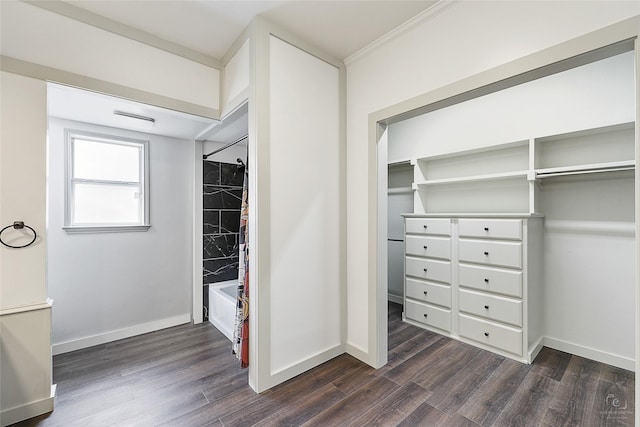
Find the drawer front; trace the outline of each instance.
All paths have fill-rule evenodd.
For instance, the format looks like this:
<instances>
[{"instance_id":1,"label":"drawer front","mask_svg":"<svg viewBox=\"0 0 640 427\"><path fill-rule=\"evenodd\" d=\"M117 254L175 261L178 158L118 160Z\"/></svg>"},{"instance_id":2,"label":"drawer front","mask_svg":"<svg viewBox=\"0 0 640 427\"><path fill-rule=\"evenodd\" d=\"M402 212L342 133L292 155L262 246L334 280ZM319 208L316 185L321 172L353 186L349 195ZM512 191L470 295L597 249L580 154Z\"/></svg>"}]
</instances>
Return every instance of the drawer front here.
<instances>
[{"instance_id":1,"label":"drawer front","mask_svg":"<svg viewBox=\"0 0 640 427\"><path fill-rule=\"evenodd\" d=\"M451 235L451 220L447 218L405 218L405 229L406 233L428 234L443 235Z\"/></svg>"},{"instance_id":2,"label":"drawer front","mask_svg":"<svg viewBox=\"0 0 640 427\"><path fill-rule=\"evenodd\" d=\"M459 309L464 312L513 325L520 327L522 326L522 301L473 291L463 290L459 290Z\"/></svg>"},{"instance_id":3,"label":"drawer front","mask_svg":"<svg viewBox=\"0 0 640 427\"><path fill-rule=\"evenodd\" d=\"M490 265L502 266L516 268L522 268L522 242L501 242L477 240L469 240L459 239L459 260Z\"/></svg>"},{"instance_id":4,"label":"drawer front","mask_svg":"<svg viewBox=\"0 0 640 427\"><path fill-rule=\"evenodd\" d=\"M522 221L518 219L475 219L461 218L459 221L459 235L465 237L472 237L495 238L522 240Z\"/></svg>"},{"instance_id":5,"label":"drawer front","mask_svg":"<svg viewBox=\"0 0 640 427\"><path fill-rule=\"evenodd\" d=\"M407 278L405 292L406 297L450 308L451 306L451 290L450 286L447 286L429 282Z\"/></svg>"},{"instance_id":6,"label":"drawer front","mask_svg":"<svg viewBox=\"0 0 640 427\"><path fill-rule=\"evenodd\" d=\"M420 279L433 280L441 282L450 283L451 272L450 271L450 262L446 261L440 261L429 259L423 259L407 257L405 259L405 274L408 276L413 276Z\"/></svg>"},{"instance_id":7,"label":"drawer front","mask_svg":"<svg viewBox=\"0 0 640 427\"><path fill-rule=\"evenodd\" d=\"M522 298L523 293L522 290L522 271L502 270L496 268L459 264L459 282L461 286L478 290L502 294L509 296Z\"/></svg>"},{"instance_id":8,"label":"drawer front","mask_svg":"<svg viewBox=\"0 0 640 427\"><path fill-rule=\"evenodd\" d=\"M522 331L518 329L500 325L493 322L479 319L460 314L459 319L459 335L483 344L511 353L515 355L522 356Z\"/></svg>"},{"instance_id":9,"label":"drawer front","mask_svg":"<svg viewBox=\"0 0 640 427\"><path fill-rule=\"evenodd\" d=\"M451 311L426 304L408 300L407 301L404 309L406 318L440 329L447 332L450 332L451 326Z\"/></svg>"},{"instance_id":10,"label":"drawer front","mask_svg":"<svg viewBox=\"0 0 640 427\"><path fill-rule=\"evenodd\" d=\"M451 240L447 237L437 237L415 236L406 236L405 242L406 254L408 255L412 255L450 259L451 249Z\"/></svg>"}]
</instances>

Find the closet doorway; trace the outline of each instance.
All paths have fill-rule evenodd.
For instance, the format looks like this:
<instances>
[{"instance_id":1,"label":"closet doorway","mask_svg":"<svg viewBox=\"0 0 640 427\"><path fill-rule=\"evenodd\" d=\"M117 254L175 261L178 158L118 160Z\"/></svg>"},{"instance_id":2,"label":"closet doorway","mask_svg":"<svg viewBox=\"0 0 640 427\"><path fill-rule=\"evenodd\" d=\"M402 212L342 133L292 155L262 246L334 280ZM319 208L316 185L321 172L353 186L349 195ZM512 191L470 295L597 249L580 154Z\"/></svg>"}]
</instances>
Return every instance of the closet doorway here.
<instances>
[{"instance_id":1,"label":"closet doorway","mask_svg":"<svg viewBox=\"0 0 640 427\"><path fill-rule=\"evenodd\" d=\"M444 216L456 213L480 216L497 212L545 215L542 287L542 339L540 344L631 370L635 368L636 336L635 323L637 278L635 273L637 216L635 198L637 191L635 167L637 147L637 100L634 95L637 76L634 66L637 61L633 43L622 42L575 58L509 78L491 86L491 74L500 75L495 69L475 81L487 81L487 86L467 88L456 93L464 84L448 88L455 98L432 99L426 94L424 108L400 114L401 105L375 114L369 119L382 125L384 130L375 136L378 152L378 198L378 211L380 215L379 232L389 230L387 247L400 238L391 234L399 229L402 219L392 217L396 196L407 183L394 187L394 178L407 164L413 167L413 212ZM452 297L450 335L458 339L458 273L453 273L452 283L448 283ZM572 82L587 85L566 102L556 97L567 87L554 86L562 77L577 74ZM389 282L393 272L403 269L396 250L388 249L389 255L378 252L379 260L389 260ZM527 87L540 85L552 81L547 95L536 88L538 99L522 99ZM602 318L621 319L613 332L605 320L594 324L593 307L604 310ZM385 283L387 276L379 271L377 293L394 294L395 285ZM387 305L372 307L380 320ZM583 114L581 109L594 100L597 105ZM583 70L593 71L591 79L585 80ZM377 330L378 346L383 342L382 331ZM577 55L560 46L566 57ZM452 116L460 128L451 129ZM541 55L536 63L545 64Z\"/></svg>"}]
</instances>

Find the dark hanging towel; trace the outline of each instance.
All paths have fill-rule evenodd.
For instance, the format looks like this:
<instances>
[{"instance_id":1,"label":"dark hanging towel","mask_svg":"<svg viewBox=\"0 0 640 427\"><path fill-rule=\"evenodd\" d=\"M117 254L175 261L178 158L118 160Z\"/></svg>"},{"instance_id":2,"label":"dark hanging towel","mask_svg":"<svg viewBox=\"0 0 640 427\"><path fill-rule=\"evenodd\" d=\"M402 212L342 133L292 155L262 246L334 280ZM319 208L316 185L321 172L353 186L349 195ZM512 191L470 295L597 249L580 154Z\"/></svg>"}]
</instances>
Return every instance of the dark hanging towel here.
<instances>
[{"instance_id":1,"label":"dark hanging towel","mask_svg":"<svg viewBox=\"0 0 640 427\"><path fill-rule=\"evenodd\" d=\"M248 352L249 340L249 266L248 215L249 211L248 198L248 160L245 168L242 198L239 237L239 267L238 282L236 316L234 328L233 351L240 361L242 369L249 366L249 356Z\"/></svg>"}]
</instances>

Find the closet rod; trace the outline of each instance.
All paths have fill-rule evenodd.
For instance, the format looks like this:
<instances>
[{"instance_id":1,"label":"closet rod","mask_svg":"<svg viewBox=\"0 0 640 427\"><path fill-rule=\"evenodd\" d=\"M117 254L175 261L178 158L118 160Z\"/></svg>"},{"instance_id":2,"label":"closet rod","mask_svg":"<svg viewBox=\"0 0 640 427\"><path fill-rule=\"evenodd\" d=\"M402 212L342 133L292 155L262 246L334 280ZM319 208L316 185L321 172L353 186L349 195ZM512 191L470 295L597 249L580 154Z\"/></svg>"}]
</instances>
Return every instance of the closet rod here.
<instances>
[{"instance_id":1,"label":"closet rod","mask_svg":"<svg viewBox=\"0 0 640 427\"><path fill-rule=\"evenodd\" d=\"M217 153L222 151L244 140L248 138L248 135L245 135L237 140L226 145L222 147L207 154L203 155L203 159L205 160L210 156Z\"/></svg>"}]
</instances>

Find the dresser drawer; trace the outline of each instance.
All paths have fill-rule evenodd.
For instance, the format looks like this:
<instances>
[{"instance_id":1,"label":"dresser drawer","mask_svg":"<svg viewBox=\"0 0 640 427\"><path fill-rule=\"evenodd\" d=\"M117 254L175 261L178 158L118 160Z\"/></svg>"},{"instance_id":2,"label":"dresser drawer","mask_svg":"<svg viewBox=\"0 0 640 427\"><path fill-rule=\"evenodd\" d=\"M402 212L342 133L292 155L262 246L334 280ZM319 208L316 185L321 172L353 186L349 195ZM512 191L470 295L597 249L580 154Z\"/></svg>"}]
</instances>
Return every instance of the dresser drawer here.
<instances>
[{"instance_id":1,"label":"dresser drawer","mask_svg":"<svg viewBox=\"0 0 640 427\"><path fill-rule=\"evenodd\" d=\"M447 236L451 234L451 220L443 218L406 218L405 227L405 232L408 233L424 234L447 235Z\"/></svg>"},{"instance_id":2,"label":"dresser drawer","mask_svg":"<svg viewBox=\"0 0 640 427\"><path fill-rule=\"evenodd\" d=\"M446 237L406 236L405 241L405 249L407 255L412 255L433 257L446 259L450 259L451 249L451 242L450 238Z\"/></svg>"},{"instance_id":3,"label":"dresser drawer","mask_svg":"<svg viewBox=\"0 0 640 427\"><path fill-rule=\"evenodd\" d=\"M409 257L405 257L405 274L408 276L413 276L417 278L449 283L450 281L451 273L450 262L446 261L441 261L429 259L422 259Z\"/></svg>"},{"instance_id":4,"label":"dresser drawer","mask_svg":"<svg viewBox=\"0 0 640 427\"><path fill-rule=\"evenodd\" d=\"M490 321L486 321L461 314L459 316L459 332L460 336L511 353L515 355L522 356L522 331L519 329L501 325Z\"/></svg>"},{"instance_id":5,"label":"dresser drawer","mask_svg":"<svg viewBox=\"0 0 640 427\"><path fill-rule=\"evenodd\" d=\"M521 327L522 325L522 301L510 298L502 297L474 291L466 290L459 290L459 310L471 314Z\"/></svg>"},{"instance_id":6,"label":"dresser drawer","mask_svg":"<svg viewBox=\"0 0 640 427\"><path fill-rule=\"evenodd\" d=\"M459 239L459 260L483 264L509 267L516 268L522 268L522 242L502 242L478 240L471 240Z\"/></svg>"},{"instance_id":7,"label":"dresser drawer","mask_svg":"<svg viewBox=\"0 0 640 427\"><path fill-rule=\"evenodd\" d=\"M471 265L459 264L459 284L463 287L496 293L522 298L523 294L522 289L522 271L505 270L491 267L486 267Z\"/></svg>"},{"instance_id":8,"label":"dresser drawer","mask_svg":"<svg viewBox=\"0 0 640 427\"><path fill-rule=\"evenodd\" d=\"M406 318L413 320L420 323L440 329L444 331L449 332L451 328L451 311L446 309L439 308L428 304L407 300L404 309Z\"/></svg>"},{"instance_id":9,"label":"dresser drawer","mask_svg":"<svg viewBox=\"0 0 640 427\"><path fill-rule=\"evenodd\" d=\"M407 278L406 281L405 293L406 297L450 308L451 306L451 288L449 286Z\"/></svg>"},{"instance_id":10,"label":"dresser drawer","mask_svg":"<svg viewBox=\"0 0 640 427\"><path fill-rule=\"evenodd\" d=\"M522 221L518 219L477 219L461 218L459 221L459 235L463 237L473 237L492 238L509 239L522 240Z\"/></svg>"}]
</instances>

